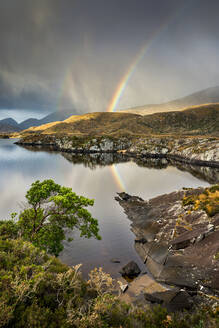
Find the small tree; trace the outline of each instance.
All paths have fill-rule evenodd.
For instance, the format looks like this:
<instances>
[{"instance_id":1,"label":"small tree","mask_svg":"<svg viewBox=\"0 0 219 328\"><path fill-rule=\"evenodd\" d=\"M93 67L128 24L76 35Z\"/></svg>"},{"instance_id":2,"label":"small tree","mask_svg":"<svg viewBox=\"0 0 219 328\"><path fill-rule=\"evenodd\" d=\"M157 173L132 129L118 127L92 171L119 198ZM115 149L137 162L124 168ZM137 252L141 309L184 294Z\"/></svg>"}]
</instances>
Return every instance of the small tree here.
<instances>
[{"instance_id":1,"label":"small tree","mask_svg":"<svg viewBox=\"0 0 219 328\"><path fill-rule=\"evenodd\" d=\"M36 246L47 251L49 253L57 256L62 251L63 247L62 242L65 238L65 228L73 229L76 228L80 230L82 236L87 238L94 237L101 240L101 238L98 233L98 221L91 216L90 212L85 207L94 205L94 201L81 196L76 195L71 188L60 186L50 179L41 182L38 180L32 184L30 189L27 191L26 198L28 202L28 208L23 211L19 216L18 222L19 232L22 237L23 238L32 242Z\"/></svg>"}]
</instances>

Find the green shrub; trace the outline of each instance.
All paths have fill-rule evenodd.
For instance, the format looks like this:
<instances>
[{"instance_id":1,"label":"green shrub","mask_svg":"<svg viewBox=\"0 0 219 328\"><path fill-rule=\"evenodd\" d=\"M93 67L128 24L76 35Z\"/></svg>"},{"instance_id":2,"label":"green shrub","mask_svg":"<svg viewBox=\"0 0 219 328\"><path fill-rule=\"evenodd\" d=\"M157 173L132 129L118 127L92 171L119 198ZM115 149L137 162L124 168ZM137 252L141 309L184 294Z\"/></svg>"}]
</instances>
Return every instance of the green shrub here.
<instances>
[{"instance_id":1,"label":"green shrub","mask_svg":"<svg viewBox=\"0 0 219 328\"><path fill-rule=\"evenodd\" d=\"M52 255L58 256L63 249L63 240L65 240L65 229L73 230L74 228L78 229L83 237L89 238L94 237L97 239L102 239L99 235L98 221L92 217L91 213L85 208L93 205L94 201L81 196L76 195L71 188L64 187L57 184L52 180L45 180L41 182L39 181L32 183L31 188L27 191L26 198L28 202L28 206L18 217L17 222L16 219L17 214L12 212L12 220L6 221L0 221L0 236L5 239L21 237L25 240L32 242L36 246Z\"/></svg>"},{"instance_id":2,"label":"green shrub","mask_svg":"<svg viewBox=\"0 0 219 328\"><path fill-rule=\"evenodd\" d=\"M191 210L195 211L199 210L203 210L211 217L219 213L219 185L215 185L213 186L205 189L201 194L189 196L184 196L182 201L182 205L184 206L193 205Z\"/></svg>"},{"instance_id":3,"label":"green shrub","mask_svg":"<svg viewBox=\"0 0 219 328\"><path fill-rule=\"evenodd\" d=\"M0 221L0 236L5 239L12 239L17 238L18 234L18 225L12 220L7 220L9 221L3 220L5 221Z\"/></svg>"},{"instance_id":4,"label":"green shrub","mask_svg":"<svg viewBox=\"0 0 219 328\"><path fill-rule=\"evenodd\" d=\"M207 189L212 193L216 193L214 192L219 191L219 185L214 185L209 188Z\"/></svg>"},{"instance_id":5,"label":"green shrub","mask_svg":"<svg viewBox=\"0 0 219 328\"><path fill-rule=\"evenodd\" d=\"M15 327L28 327L69 328L73 327L84 328L109 328L113 327L134 328L154 328L158 327L181 328L198 328L203 327L214 328L218 327L218 322L219 314L217 309L213 311L212 309L206 308L190 314L186 313L168 314L166 310L160 306L152 308L148 306L142 307L135 307L120 301L118 297L109 293L112 282L111 278L101 270L95 270L91 273L89 282L83 280L79 271L80 265L70 268L60 262L57 258L49 256L43 251L35 247L30 243L21 239L13 240L7 240L0 238L0 327L8 328ZM103 288L101 292L101 285Z\"/></svg>"},{"instance_id":6,"label":"green shrub","mask_svg":"<svg viewBox=\"0 0 219 328\"><path fill-rule=\"evenodd\" d=\"M189 196L187 197L185 196L182 201L183 206L194 205L195 201L193 196Z\"/></svg>"}]
</instances>

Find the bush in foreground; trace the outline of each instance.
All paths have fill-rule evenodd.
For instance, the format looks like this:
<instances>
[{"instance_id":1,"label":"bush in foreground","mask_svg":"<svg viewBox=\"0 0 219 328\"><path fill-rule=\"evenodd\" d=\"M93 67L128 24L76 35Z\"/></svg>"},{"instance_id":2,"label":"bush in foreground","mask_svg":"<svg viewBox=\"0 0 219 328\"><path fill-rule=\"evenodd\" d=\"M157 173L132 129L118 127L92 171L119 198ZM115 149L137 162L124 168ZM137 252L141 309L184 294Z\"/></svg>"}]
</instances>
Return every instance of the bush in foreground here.
<instances>
[{"instance_id":1,"label":"bush in foreground","mask_svg":"<svg viewBox=\"0 0 219 328\"><path fill-rule=\"evenodd\" d=\"M217 327L219 322L218 319L218 312L214 312L208 309L202 310L192 315L184 314L172 315L168 314L166 310L160 307L152 309L148 308L136 308L121 302L117 297L110 294L110 289L113 282L109 275L105 274L101 269L91 272L89 281L84 281L81 276L78 266L71 268L63 264L56 258L47 255L46 252L39 249L29 242L18 239L13 240L0 238L0 327L25 327L56 328L61 327L66 328L71 327L94 328L103 327L107 328L112 327L121 327L128 328L139 327L152 328L159 327L186 328Z\"/></svg>"}]
</instances>

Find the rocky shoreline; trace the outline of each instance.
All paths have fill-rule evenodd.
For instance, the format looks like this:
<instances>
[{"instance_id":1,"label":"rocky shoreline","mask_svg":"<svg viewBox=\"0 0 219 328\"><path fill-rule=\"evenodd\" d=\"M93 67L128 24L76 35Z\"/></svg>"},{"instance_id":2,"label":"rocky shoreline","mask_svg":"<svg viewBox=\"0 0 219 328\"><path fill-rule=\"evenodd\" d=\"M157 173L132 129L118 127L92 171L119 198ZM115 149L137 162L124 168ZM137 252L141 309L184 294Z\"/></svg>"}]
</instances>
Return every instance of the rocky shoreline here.
<instances>
[{"instance_id":1,"label":"rocky shoreline","mask_svg":"<svg viewBox=\"0 0 219 328\"><path fill-rule=\"evenodd\" d=\"M188 172L199 179L209 182L210 184L214 184L219 182L219 170L217 167L213 167L187 164L179 161L172 160L169 158L160 158L142 157L138 157L116 152L107 152L84 153L67 152L61 151L63 152L59 152L65 159L71 163L76 164L83 164L92 169L102 166L110 166L116 164L125 163L131 161L137 165L141 167L158 169L158 170L167 168L169 166L174 166L179 170ZM35 146L27 145L19 145L22 147L30 151L37 152L45 151L46 152L55 153L59 151L52 148L54 147L46 146L41 147L40 145Z\"/></svg>"},{"instance_id":2,"label":"rocky shoreline","mask_svg":"<svg viewBox=\"0 0 219 328\"><path fill-rule=\"evenodd\" d=\"M106 137L84 137L68 136L46 135L40 134L38 135L30 135L20 139L16 144L27 146L31 146L50 147L52 150L71 153L121 153L125 156L129 157L167 159L183 163L219 168L219 139L212 137L182 137L177 138L172 136L140 137L122 137L118 138Z\"/></svg>"},{"instance_id":3,"label":"rocky shoreline","mask_svg":"<svg viewBox=\"0 0 219 328\"><path fill-rule=\"evenodd\" d=\"M146 201L136 196L131 196L125 193L119 193L116 199L123 208L127 216L132 221L131 228L136 237L135 242L135 249L144 262L148 271L153 275L155 282L153 290L148 290L144 288L144 283L141 283L142 286L140 295L135 295L135 298L140 296L153 303L160 304L171 297L175 297L181 293L181 305L200 302L202 297L205 302L218 305L219 299L219 206L218 202L219 190L219 186L217 185L208 188L186 189L159 196L148 201ZM163 291L160 284L164 284L172 287L171 290ZM139 279L146 279L145 284L149 284L147 276L144 278L140 277ZM130 295L122 297L125 299L130 299Z\"/></svg>"}]
</instances>

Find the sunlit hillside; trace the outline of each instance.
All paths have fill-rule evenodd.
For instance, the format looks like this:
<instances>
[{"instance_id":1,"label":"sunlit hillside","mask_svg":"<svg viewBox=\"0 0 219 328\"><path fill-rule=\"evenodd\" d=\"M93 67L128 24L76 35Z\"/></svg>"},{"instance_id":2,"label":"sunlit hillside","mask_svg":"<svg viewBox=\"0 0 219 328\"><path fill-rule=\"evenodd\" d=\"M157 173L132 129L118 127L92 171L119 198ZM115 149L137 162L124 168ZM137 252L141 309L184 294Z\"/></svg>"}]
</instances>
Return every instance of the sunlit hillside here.
<instances>
[{"instance_id":1,"label":"sunlit hillside","mask_svg":"<svg viewBox=\"0 0 219 328\"><path fill-rule=\"evenodd\" d=\"M114 136L121 135L136 135L159 134L171 134L206 135L210 135L219 136L219 104L206 104L208 105L195 106L187 108L182 111L160 113L144 116L135 114L121 113L111 113L103 112L91 113L83 115L75 115L70 117L64 121L60 122L55 122L36 127L23 131L22 134L36 133L51 134L93 135L110 135Z\"/></svg>"}]
</instances>

